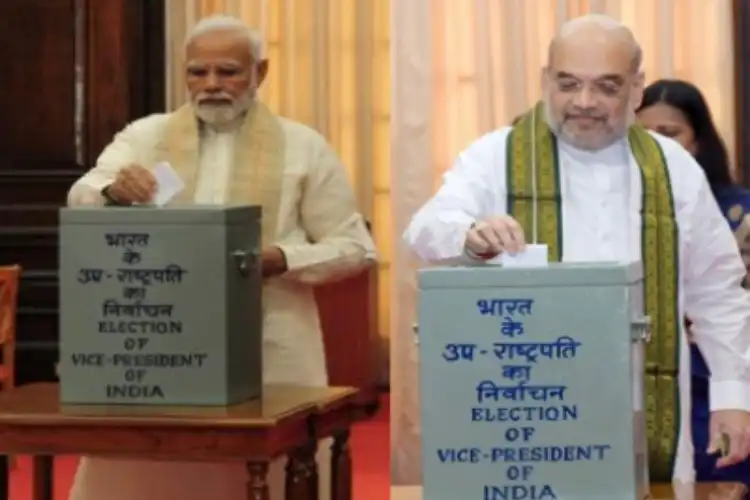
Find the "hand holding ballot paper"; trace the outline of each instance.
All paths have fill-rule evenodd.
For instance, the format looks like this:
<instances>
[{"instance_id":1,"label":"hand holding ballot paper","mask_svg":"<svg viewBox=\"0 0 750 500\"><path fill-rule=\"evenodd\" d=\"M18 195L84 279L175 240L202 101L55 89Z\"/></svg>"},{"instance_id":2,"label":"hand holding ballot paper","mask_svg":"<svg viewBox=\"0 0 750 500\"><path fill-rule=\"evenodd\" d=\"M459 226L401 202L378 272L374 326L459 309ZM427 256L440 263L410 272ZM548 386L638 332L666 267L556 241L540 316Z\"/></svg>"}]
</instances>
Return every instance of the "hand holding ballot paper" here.
<instances>
[{"instance_id":1,"label":"hand holding ballot paper","mask_svg":"<svg viewBox=\"0 0 750 500\"><path fill-rule=\"evenodd\" d=\"M513 254L524 250L525 240L522 228L513 218L507 215L501 215L478 222L472 225L467 234L465 248L468 253L483 258L491 258L503 253L509 253Z\"/></svg>"},{"instance_id":2,"label":"hand holding ballot paper","mask_svg":"<svg viewBox=\"0 0 750 500\"><path fill-rule=\"evenodd\" d=\"M484 221L473 224L466 236L465 250L468 254L483 260L489 264L498 264L508 267L529 267L544 266L548 264L548 250L547 245L539 245L535 244L527 245L522 228L513 218L507 215L490 218Z\"/></svg>"},{"instance_id":3,"label":"hand holding ballot paper","mask_svg":"<svg viewBox=\"0 0 750 500\"><path fill-rule=\"evenodd\" d=\"M117 205L150 204L157 206L163 206L184 188L184 183L168 163L160 163L151 170L135 164L125 167L119 171L114 182L104 189L102 193L111 203Z\"/></svg>"}]
</instances>

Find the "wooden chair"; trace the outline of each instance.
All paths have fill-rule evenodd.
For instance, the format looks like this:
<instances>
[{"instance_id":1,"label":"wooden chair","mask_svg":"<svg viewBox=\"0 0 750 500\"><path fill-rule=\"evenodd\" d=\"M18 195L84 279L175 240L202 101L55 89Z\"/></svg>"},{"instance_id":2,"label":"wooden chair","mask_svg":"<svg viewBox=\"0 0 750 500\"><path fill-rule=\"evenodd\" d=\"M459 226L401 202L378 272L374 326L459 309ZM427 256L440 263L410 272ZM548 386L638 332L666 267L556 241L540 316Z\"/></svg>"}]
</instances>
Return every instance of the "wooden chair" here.
<instances>
[{"instance_id":1,"label":"wooden chair","mask_svg":"<svg viewBox=\"0 0 750 500\"><path fill-rule=\"evenodd\" d=\"M318 286L315 291L324 341L327 367L330 385L355 387L361 390L359 401L368 414L373 414L377 409L379 399L377 388L379 380L378 369L380 338L377 332L376 318L377 296L377 271L374 267L343 280ZM367 229L371 230L370 224L366 222Z\"/></svg>"},{"instance_id":2,"label":"wooden chair","mask_svg":"<svg viewBox=\"0 0 750 500\"><path fill-rule=\"evenodd\" d=\"M8 390L14 387L16 329L17 305L17 300L21 271L21 267L17 265L11 266L0 266L0 349L2 353L2 364L0 364L0 390Z\"/></svg>"},{"instance_id":3,"label":"wooden chair","mask_svg":"<svg viewBox=\"0 0 750 500\"><path fill-rule=\"evenodd\" d=\"M21 267L16 265L10 266L0 266L0 349L2 353L2 362L0 366L0 392L12 389L15 384L15 354L16 332L17 300L21 271ZM8 458L9 467L14 468L16 464L16 458L12 456Z\"/></svg>"}]
</instances>

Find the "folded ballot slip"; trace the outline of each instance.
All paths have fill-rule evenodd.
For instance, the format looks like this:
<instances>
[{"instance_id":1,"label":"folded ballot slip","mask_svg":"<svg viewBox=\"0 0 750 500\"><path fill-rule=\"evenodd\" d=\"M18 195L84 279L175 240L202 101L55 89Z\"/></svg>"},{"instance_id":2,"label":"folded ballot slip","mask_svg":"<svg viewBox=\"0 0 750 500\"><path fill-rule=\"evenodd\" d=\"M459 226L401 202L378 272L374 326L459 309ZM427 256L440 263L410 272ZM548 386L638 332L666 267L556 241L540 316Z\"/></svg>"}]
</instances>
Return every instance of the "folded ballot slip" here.
<instances>
[{"instance_id":1,"label":"folded ballot slip","mask_svg":"<svg viewBox=\"0 0 750 500\"><path fill-rule=\"evenodd\" d=\"M153 203L156 206L161 207L165 205L185 188L184 182L174 170L169 163L164 162L155 166L152 172L157 182L157 191Z\"/></svg>"},{"instance_id":2,"label":"folded ballot slip","mask_svg":"<svg viewBox=\"0 0 750 500\"><path fill-rule=\"evenodd\" d=\"M548 266L548 246L544 244L529 244L524 251L513 255L504 253L499 256L487 261L487 264L498 265L505 267L541 267Z\"/></svg>"}]
</instances>

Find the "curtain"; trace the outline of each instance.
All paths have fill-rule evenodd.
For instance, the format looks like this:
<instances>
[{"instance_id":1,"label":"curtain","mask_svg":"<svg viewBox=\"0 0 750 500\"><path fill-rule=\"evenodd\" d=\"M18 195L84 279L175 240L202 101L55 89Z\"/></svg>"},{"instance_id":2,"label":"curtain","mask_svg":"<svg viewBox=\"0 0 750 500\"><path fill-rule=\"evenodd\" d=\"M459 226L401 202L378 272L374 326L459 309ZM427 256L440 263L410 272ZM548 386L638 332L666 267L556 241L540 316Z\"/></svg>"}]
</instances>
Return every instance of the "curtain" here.
<instances>
[{"instance_id":1,"label":"curtain","mask_svg":"<svg viewBox=\"0 0 750 500\"><path fill-rule=\"evenodd\" d=\"M392 182L393 188L392 239L399 242L412 214L436 191L441 174L468 144L488 131L505 125L540 98L541 68L545 65L548 44L560 24L573 17L594 12L609 14L630 26L644 50L644 69L648 81L668 76L692 81L706 94L719 128L733 153L734 149L732 13L732 1L722 0L400 0L392 4ZM392 430L391 479L393 484L420 484L418 359L412 329L415 319L416 293L415 271L419 265L402 245L395 245L391 286L391 402Z\"/></svg>"},{"instance_id":2,"label":"curtain","mask_svg":"<svg viewBox=\"0 0 750 500\"><path fill-rule=\"evenodd\" d=\"M390 244L391 238L389 207L390 196L390 6L388 1L314 0L167 0L168 102L172 110L186 102L183 65L185 35L200 18L215 14L229 14L240 18L263 35L266 56L269 60L269 74L260 91L260 99L276 113L306 124L323 134L338 153L347 169L363 214L372 224L375 239L379 246L380 267L378 281L379 294L378 331L384 337L388 336Z\"/></svg>"}]
</instances>

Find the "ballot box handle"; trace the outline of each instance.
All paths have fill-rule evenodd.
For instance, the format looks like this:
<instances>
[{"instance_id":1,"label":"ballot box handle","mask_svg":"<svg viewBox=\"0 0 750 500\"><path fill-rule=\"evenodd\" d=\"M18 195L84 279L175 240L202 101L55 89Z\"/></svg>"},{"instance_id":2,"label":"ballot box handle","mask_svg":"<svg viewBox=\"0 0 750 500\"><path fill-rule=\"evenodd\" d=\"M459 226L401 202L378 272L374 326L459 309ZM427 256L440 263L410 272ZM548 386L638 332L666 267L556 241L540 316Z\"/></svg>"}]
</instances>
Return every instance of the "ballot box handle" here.
<instances>
[{"instance_id":1,"label":"ballot box handle","mask_svg":"<svg viewBox=\"0 0 750 500\"><path fill-rule=\"evenodd\" d=\"M643 342L644 343L649 343L651 339L651 320L649 316L644 316L632 321L632 329L631 327L632 335L632 341L635 343Z\"/></svg>"},{"instance_id":2,"label":"ballot box handle","mask_svg":"<svg viewBox=\"0 0 750 500\"><path fill-rule=\"evenodd\" d=\"M257 252L242 250L235 250L231 255L241 276L248 276L251 269L253 269L257 261Z\"/></svg>"},{"instance_id":3,"label":"ballot box handle","mask_svg":"<svg viewBox=\"0 0 750 500\"><path fill-rule=\"evenodd\" d=\"M412 324L412 330L414 337L414 343L419 346L419 327L417 323Z\"/></svg>"}]
</instances>

